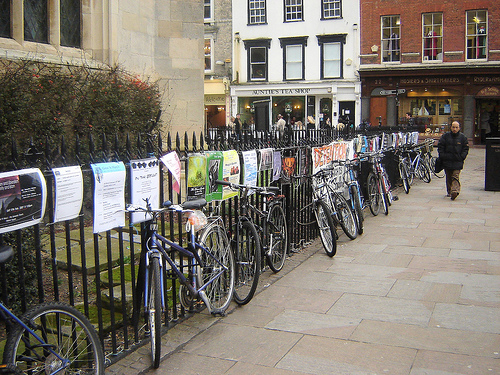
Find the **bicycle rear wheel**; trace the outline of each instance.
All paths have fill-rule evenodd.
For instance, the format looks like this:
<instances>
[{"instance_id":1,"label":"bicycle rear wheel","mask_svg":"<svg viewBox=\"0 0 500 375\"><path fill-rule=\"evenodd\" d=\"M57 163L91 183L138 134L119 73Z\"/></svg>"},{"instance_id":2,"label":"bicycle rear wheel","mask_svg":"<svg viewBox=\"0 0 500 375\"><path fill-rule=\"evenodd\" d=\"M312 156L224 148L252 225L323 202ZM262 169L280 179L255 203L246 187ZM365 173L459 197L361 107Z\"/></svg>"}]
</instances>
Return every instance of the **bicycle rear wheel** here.
<instances>
[{"instance_id":1,"label":"bicycle rear wheel","mask_svg":"<svg viewBox=\"0 0 500 375\"><path fill-rule=\"evenodd\" d=\"M359 188L357 184L350 186L351 194L353 201L355 217L357 225L358 230L358 234L363 234L364 228L364 223L363 225L364 219L363 208L361 204Z\"/></svg>"},{"instance_id":2,"label":"bicycle rear wheel","mask_svg":"<svg viewBox=\"0 0 500 375\"><path fill-rule=\"evenodd\" d=\"M22 373L37 374L71 373L104 374L105 366L103 351L99 338L95 329L88 319L74 307L58 302L49 302L37 306L25 313L21 319L26 324L41 338L64 360L69 361L65 369L62 361L41 346L39 341L32 336L20 325L15 325L7 338L3 358L4 363L15 365Z\"/></svg>"},{"instance_id":3,"label":"bicycle rear wheel","mask_svg":"<svg viewBox=\"0 0 500 375\"><path fill-rule=\"evenodd\" d=\"M161 352L161 333L162 299L161 294L162 290L161 285L160 267L159 258L151 256L149 266L149 279L148 302L146 314L148 319L148 326L150 333L151 352L152 356L153 366L155 369L159 367Z\"/></svg>"},{"instance_id":4,"label":"bicycle rear wheel","mask_svg":"<svg viewBox=\"0 0 500 375\"><path fill-rule=\"evenodd\" d=\"M421 180L427 183L430 183L431 179L431 173L429 168L421 159L420 162L418 164L416 173L420 180Z\"/></svg>"},{"instance_id":5,"label":"bicycle rear wheel","mask_svg":"<svg viewBox=\"0 0 500 375\"><path fill-rule=\"evenodd\" d=\"M410 185L408 177L408 173L407 166L402 160L399 164L399 168L400 176L402 180L403 187L406 194L409 194L410 189Z\"/></svg>"},{"instance_id":6,"label":"bicycle rear wheel","mask_svg":"<svg viewBox=\"0 0 500 375\"><path fill-rule=\"evenodd\" d=\"M230 304L234 292L235 278L235 268L233 255L225 229L222 225L216 224L211 224L201 233L199 242L209 251L199 250L199 255L202 263L198 268L198 288L208 283L204 291L207 297L208 306L212 314L223 314Z\"/></svg>"},{"instance_id":7,"label":"bicycle rear wheel","mask_svg":"<svg viewBox=\"0 0 500 375\"><path fill-rule=\"evenodd\" d=\"M369 207L371 212L375 217L379 214L381 207L382 201L381 193L379 190L379 181L373 172L370 172L367 179L367 187L369 198Z\"/></svg>"},{"instance_id":8,"label":"bicycle rear wheel","mask_svg":"<svg viewBox=\"0 0 500 375\"><path fill-rule=\"evenodd\" d=\"M268 248L266 254L267 262L270 268L276 273L280 271L283 267L286 259L288 247L287 227L285 215L281 203L272 205L267 218L267 230L266 237L268 242L267 244Z\"/></svg>"},{"instance_id":9,"label":"bicycle rear wheel","mask_svg":"<svg viewBox=\"0 0 500 375\"><path fill-rule=\"evenodd\" d=\"M323 200L318 200L315 205L315 209L314 211L319 229L319 232L322 243L326 253L328 256L332 257L336 254L337 244L337 238L335 222L334 222L331 211L327 204Z\"/></svg>"},{"instance_id":10,"label":"bicycle rear wheel","mask_svg":"<svg viewBox=\"0 0 500 375\"><path fill-rule=\"evenodd\" d=\"M237 232L234 237L233 244L233 248L235 260L235 278L234 299L240 305L247 304L253 297L258 283L261 267L261 250L260 239L254 224L246 220L236 224Z\"/></svg>"},{"instance_id":11,"label":"bicycle rear wheel","mask_svg":"<svg viewBox=\"0 0 500 375\"><path fill-rule=\"evenodd\" d=\"M335 197L335 205L337 212L339 222L345 234L352 240L356 238L358 234L357 222L354 216L352 208L342 194L338 193Z\"/></svg>"}]
</instances>

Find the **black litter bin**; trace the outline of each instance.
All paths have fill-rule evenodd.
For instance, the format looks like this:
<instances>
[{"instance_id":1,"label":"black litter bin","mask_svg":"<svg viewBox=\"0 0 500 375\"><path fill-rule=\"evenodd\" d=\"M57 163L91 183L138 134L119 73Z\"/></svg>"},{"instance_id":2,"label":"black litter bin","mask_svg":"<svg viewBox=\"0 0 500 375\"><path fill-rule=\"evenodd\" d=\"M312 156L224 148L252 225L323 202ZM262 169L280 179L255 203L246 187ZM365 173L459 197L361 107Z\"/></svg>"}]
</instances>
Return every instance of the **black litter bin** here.
<instances>
[{"instance_id":1,"label":"black litter bin","mask_svg":"<svg viewBox=\"0 0 500 375\"><path fill-rule=\"evenodd\" d=\"M491 138L486 138L486 151L485 184L485 191L500 191L500 137L493 137Z\"/></svg>"}]
</instances>

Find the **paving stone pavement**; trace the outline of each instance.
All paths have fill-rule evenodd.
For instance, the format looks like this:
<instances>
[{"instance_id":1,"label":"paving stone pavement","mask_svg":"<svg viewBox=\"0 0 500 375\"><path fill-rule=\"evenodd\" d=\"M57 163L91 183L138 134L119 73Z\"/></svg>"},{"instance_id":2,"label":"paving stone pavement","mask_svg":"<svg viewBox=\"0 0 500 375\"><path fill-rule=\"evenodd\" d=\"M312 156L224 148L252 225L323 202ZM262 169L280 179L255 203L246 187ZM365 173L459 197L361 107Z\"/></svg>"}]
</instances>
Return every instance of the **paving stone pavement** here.
<instances>
[{"instance_id":1,"label":"paving stone pavement","mask_svg":"<svg viewBox=\"0 0 500 375\"><path fill-rule=\"evenodd\" d=\"M500 192L484 191L485 148L472 148L461 176L462 192L454 202L445 197L444 180L435 178L430 184L416 182L407 196L401 188L396 191L400 199L392 204L389 215L373 217L366 209L365 233L352 242L344 235L340 235L336 257L328 258L317 240L289 258L283 271L275 275L268 270L262 275L258 293L248 305L242 307L232 306L226 317L213 317L204 312L197 314L172 328L164 335L160 368L152 371L147 344L106 369L109 374L358 374L446 375L457 374L500 374Z\"/></svg>"}]
</instances>

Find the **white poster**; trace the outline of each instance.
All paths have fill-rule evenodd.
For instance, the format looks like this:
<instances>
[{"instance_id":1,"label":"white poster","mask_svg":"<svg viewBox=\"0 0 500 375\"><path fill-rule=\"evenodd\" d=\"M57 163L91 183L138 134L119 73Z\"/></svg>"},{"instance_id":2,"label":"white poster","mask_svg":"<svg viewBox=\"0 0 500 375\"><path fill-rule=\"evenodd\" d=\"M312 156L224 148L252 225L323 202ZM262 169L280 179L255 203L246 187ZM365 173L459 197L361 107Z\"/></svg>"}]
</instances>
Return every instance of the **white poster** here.
<instances>
[{"instance_id":1,"label":"white poster","mask_svg":"<svg viewBox=\"0 0 500 375\"><path fill-rule=\"evenodd\" d=\"M146 207L146 200L150 203L152 208L159 208L159 181L160 183L159 162L157 158L149 158L148 159L136 160L131 160L131 204ZM131 223L133 224L152 219L151 215L139 212L131 214Z\"/></svg>"},{"instance_id":2,"label":"white poster","mask_svg":"<svg viewBox=\"0 0 500 375\"><path fill-rule=\"evenodd\" d=\"M21 170L0 173L0 233L9 232L37 224L41 221L45 213L46 199L46 181L41 171L36 168L30 168Z\"/></svg>"},{"instance_id":3,"label":"white poster","mask_svg":"<svg viewBox=\"0 0 500 375\"><path fill-rule=\"evenodd\" d=\"M171 172L174 179L173 186L174 191L180 194L180 187L181 169L181 165L179 157L175 151L173 151L167 154L166 154L160 158L163 163L168 169Z\"/></svg>"},{"instance_id":4,"label":"white poster","mask_svg":"<svg viewBox=\"0 0 500 375\"><path fill-rule=\"evenodd\" d=\"M91 164L94 175L94 225L93 232L97 233L113 229L117 227L121 227L125 225L125 180L126 174L125 165L121 162L111 162L107 163Z\"/></svg>"},{"instance_id":5,"label":"white poster","mask_svg":"<svg viewBox=\"0 0 500 375\"><path fill-rule=\"evenodd\" d=\"M54 222L69 220L76 218L80 213L83 201L83 176L80 166L71 166L67 167L57 168L52 169L54 177L55 189Z\"/></svg>"},{"instance_id":6,"label":"white poster","mask_svg":"<svg viewBox=\"0 0 500 375\"><path fill-rule=\"evenodd\" d=\"M257 154L255 149L250 151L242 151L243 163L243 170L244 174L243 179L243 184L247 185L256 186L257 184Z\"/></svg>"}]
</instances>

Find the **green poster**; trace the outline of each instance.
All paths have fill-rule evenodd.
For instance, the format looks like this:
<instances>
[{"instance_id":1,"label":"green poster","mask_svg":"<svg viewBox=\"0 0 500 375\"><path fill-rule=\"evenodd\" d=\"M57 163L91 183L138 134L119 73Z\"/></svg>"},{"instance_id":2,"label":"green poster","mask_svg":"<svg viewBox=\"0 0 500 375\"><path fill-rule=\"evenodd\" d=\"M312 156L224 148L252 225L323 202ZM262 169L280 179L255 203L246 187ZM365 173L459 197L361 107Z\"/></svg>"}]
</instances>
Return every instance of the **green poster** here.
<instances>
[{"instance_id":1,"label":"green poster","mask_svg":"<svg viewBox=\"0 0 500 375\"><path fill-rule=\"evenodd\" d=\"M218 185L215 181L218 180L222 180L223 157L223 153L220 151L209 151L205 153L206 157L206 200L210 202L210 201L215 200L222 200L222 185Z\"/></svg>"},{"instance_id":2,"label":"green poster","mask_svg":"<svg viewBox=\"0 0 500 375\"><path fill-rule=\"evenodd\" d=\"M187 200L192 200L200 198L205 198L206 192L207 161L206 155L201 154L190 154L188 160L187 190Z\"/></svg>"}]
</instances>

